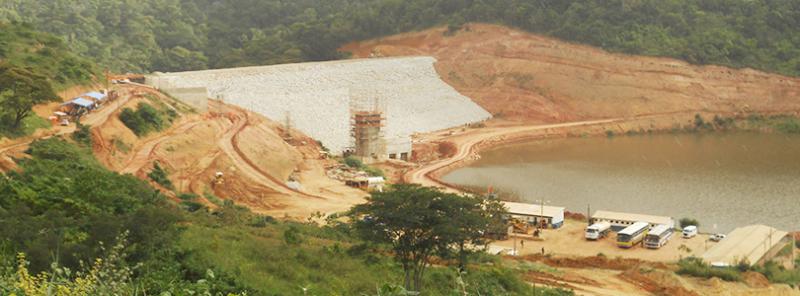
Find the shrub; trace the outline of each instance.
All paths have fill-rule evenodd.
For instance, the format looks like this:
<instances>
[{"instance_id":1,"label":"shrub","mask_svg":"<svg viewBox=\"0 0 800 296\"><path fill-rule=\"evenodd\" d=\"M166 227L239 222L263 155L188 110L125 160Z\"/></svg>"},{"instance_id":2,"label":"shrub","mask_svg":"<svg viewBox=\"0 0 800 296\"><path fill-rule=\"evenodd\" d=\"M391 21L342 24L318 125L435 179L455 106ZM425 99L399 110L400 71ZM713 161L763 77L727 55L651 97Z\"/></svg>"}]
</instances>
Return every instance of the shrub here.
<instances>
[{"instance_id":1,"label":"shrub","mask_svg":"<svg viewBox=\"0 0 800 296\"><path fill-rule=\"evenodd\" d=\"M360 169L360 168L364 167L364 165L362 161L357 158L353 156L346 156L343 161L345 165L352 168L356 168Z\"/></svg>"},{"instance_id":2,"label":"shrub","mask_svg":"<svg viewBox=\"0 0 800 296\"><path fill-rule=\"evenodd\" d=\"M76 129L72 136L73 140L80 144L85 145L83 146L91 147L92 145L91 126L82 124L78 121L76 124Z\"/></svg>"},{"instance_id":3,"label":"shrub","mask_svg":"<svg viewBox=\"0 0 800 296\"><path fill-rule=\"evenodd\" d=\"M677 273L682 275L686 275L709 279L707 278L716 277L726 281L741 281L741 275L740 271L732 267L720 268L712 267L704 263L701 259L694 257L690 257L681 260L678 264L679 266Z\"/></svg>"},{"instance_id":4,"label":"shrub","mask_svg":"<svg viewBox=\"0 0 800 296\"><path fill-rule=\"evenodd\" d=\"M164 119L165 115L152 106L146 103L140 103L135 111L129 108L124 108L118 118L132 131L138 136L143 136L153 131L160 131L166 127L169 121Z\"/></svg>"},{"instance_id":5,"label":"shrub","mask_svg":"<svg viewBox=\"0 0 800 296\"><path fill-rule=\"evenodd\" d=\"M301 244L303 240L300 231L296 226L292 225L287 229L285 230L283 234L284 242L288 245L296 245Z\"/></svg>"},{"instance_id":6,"label":"shrub","mask_svg":"<svg viewBox=\"0 0 800 296\"><path fill-rule=\"evenodd\" d=\"M799 120L795 118L786 118L776 124L776 129L781 132L786 133L800 133L800 120Z\"/></svg>"},{"instance_id":7,"label":"shrub","mask_svg":"<svg viewBox=\"0 0 800 296\"><path fill-rule=\"evenodd\" d=\"M174 186L168 178L167 172L161 167L156 160L153 164L153 170L147 175L151 180L164 187L168 189L173 190Z\"/></svg>"},{"instance_id":8,"label":"shrub","mask_svg":"<svg viewBox=\"0 0 800 296\"><path fill-rule=\"evenodd\" d=\"M773 283L779 283L788 284L794 286L800 285L800 268L791 269L787 269L783 266L773 261L767 261L763 266L754 268L754 271L758 272L762 274Z\"/></svg>"},{"instance_id":9,"label":"shrub","mask_svg":"<svg viewBox=\"0 0 800 296\"><path fill-rule=\"evenodd\" d=\"M180 193L182 194L178 195L179 199L186 201L196 200L199 196L195 194L191 193Z\"/></svg>"},{"instance_id":10,"label":"shrub","mask_svg":"<svg viewBox=\"0 0 800 296\"><path fill-rule=\"evenodd\" d=\"M699 224L698 220L691 218L683 218L679 220L680 227L683 228L687 226L693 225L699 227L700 224Z\"/></svg>"},{"instance_id":11,"label":"shrub","mask_svg":"<svg viewBox=\"0 0 800 296\"><path fill-rule=\"evenodd\" d=\"M197 202L191 201L184 201L180 203L183 207L185 209L190 212L194 212L205 208L205 206Z\"/></svg>"},{"instance_id":12,"label":"shrub","mask_svg":"<svg viewBox=\"0 0 800 296\"><path fill-rule=\"evenodd\" d=\"M383 177L385 176L383 171L381 169L373 167L365 167L364 170L369 176L376 177Z\"/></svg>"}]
</instances>

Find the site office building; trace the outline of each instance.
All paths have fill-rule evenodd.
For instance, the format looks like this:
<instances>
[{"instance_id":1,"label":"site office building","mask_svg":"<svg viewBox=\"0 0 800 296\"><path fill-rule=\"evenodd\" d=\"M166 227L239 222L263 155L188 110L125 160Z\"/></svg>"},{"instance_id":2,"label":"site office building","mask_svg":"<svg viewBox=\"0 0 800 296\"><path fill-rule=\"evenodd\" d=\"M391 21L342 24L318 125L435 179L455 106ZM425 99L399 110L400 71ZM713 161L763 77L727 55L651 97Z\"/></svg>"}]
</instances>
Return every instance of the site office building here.
<instances>
[{"instance_id":1,"label":"site office building","mask_svg":"<svg viewBox=\"0 0 800 296\"><path fill-rule=\"evenodd\" d=\"M601 222L607 222L611 224L612 230L617 231L617 232L637 222L647 222L650 229L658 225L666 225L670 228L675 228L675 221L672 217L648 215L643 214L627 213L604 211L598 210L591 217L590 224Z\"/></svg>"},{"instance_id":2,"label":"site office building","mask_svg":"<svg viewBox=\"0 0 800 296\"><path fill-rule=\"evenodd\" d=\"M506 216L507 219L512 218L522 220L532 225L541 226L543 222L546 228L559 228L563 225L565 208L552 206L544 206L535 204L512 202L502 202L507 209Z\"/></svg>"}]
</instances>

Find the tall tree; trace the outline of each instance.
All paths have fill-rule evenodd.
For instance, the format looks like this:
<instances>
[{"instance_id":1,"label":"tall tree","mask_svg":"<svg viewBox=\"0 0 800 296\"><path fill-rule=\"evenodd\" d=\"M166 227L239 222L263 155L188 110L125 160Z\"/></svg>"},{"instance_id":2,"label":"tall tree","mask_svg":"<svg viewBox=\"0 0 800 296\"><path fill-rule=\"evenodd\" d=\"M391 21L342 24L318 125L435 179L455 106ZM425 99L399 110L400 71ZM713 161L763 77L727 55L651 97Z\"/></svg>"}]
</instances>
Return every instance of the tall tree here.
<instances>
[{"instance_id":1,"label":"tall tree","mask_svg":"<svg viewBox=\"0 0 800 296\"><path fill-rule=\"evenodd\" d=\"M0 64L0 106L3 112L8 112L11 117L11 128L18 129L23 119L31 114L33 106L44 103L58 100L58 97L52 85L46 77L35 73L31 70L12 66L7 64Z\"/></svg>"},{"instance_id":2,"label":"tall tree","mask_svg":"<svg viewBox=\"0 0 800 296\"><path fill-rule=\"evenodd\" d=\"M485 227L491 223L492 214L487 212L482 199L441 192L434 188L422 187L418 185L396 185L387 191L374 193L367 199L367 203L355 206L350 213L353 228L359 236L370 242L390 245L396 259L402 266L405 272L405 286L407 290L421 291L424 270L430 265L430 258L436 254L445 254L463 251L466 244L478 241Z\"/></svg>"}]
</instances>

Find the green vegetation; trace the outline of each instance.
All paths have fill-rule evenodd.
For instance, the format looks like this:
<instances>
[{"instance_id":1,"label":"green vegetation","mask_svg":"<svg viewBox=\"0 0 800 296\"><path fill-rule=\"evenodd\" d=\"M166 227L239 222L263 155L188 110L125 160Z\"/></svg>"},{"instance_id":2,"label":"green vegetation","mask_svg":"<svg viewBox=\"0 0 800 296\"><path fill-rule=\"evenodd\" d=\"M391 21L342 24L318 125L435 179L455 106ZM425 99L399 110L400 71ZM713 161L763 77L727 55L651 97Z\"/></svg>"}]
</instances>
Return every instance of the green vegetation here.
<instances>
[{"instance_id":1,"label":"green vegetation","mask_svg":"<svg viewBox=\"0 0 800 296\"><path fill-rule=\"evenodd\" d=\"M153 168L147 175L151 180L167 189L174 190L174 187L172 183L168 178L168 174L165 169L161 167L158 161L153 162Z\"/></svg>"},{"instance_id":2,"label":"green vegetation","mask_svg":"<svg viewBox=\"0 0 800 296\"><path fill-rule=\"evenodd\" d=\"M0 22L0 137L17 137L30 134L37 128L50 126L45 120L33 114L32 109L35 105L59 100L55 91L76 84L88 83L92 78L95 70L93 65L71 53L61 38L48 34L35 31L31 26L19 24L9 24Z\"/></svg>"},{"instance_id":3,"label":"green vegetation","mask_svg":"<svg viewBox=\"0 0 800 296\"><path fill-rule=\"evenodd\" d=\"M0 61L0 133L5 134L21 134L24 130L22 125L24 120L32 115L35 116L32 109L35 105L49 102L58 101L58 97L49 81L45 76L38 74L27 68L17 67L5 62Z\"/></svg>"},{"instance_id":4,"label":"green vegetation","mask_svg":"<svg viewBox=\"0 0 800 296\"><path fill-rule=\"evenodd\" d=\"M169 111L162 111L155 108L151 105L146 103L138 103L136 112L129 108L124 108L118 118L132 131L138 136L144 136L154 131L160 131L168 127L176 116L177 118L177 113L168 108Z\"/></svg>"},{"instance_id":5,"label":"green vegetation","mask_svg":"<svg viewBox=\"0 0 800 296\"><path fill-rule=\"evenodd\" d=\"M346 55L336 51L343 43L438 26L447 26L446 35L456 35L466 21L497 23L623 53L674 57L698 64L717 64L735 67L748 67L790 75L800 75L800 15L800 4L792 0L765 1L731 0L637 0L586 1L516 0L464 1L458 0L370 0L289 1L271 0L154 0L136 1L102 0L80 4L64 0L16 0L0 7L0 20L29 22L36 28L63 37L74 51L116 71L186 70L336 59Z\"/></svg>"},{"instance_id":6,"label":"green vegetation","mask_svg":"<svg viewBox=\"0 0 800 296\"><path fill-rule=\"evenodd\" d=\"M680 227L683 228L692 225L699 227L699 225L700 225L698 220L693 218L681 218L679 221Z\"/></svg>"},{"instance_id":7,"label":"green vegetation","mask_svg":"<svg viewBox=\"0 0 800 296\"><path fill-rule=\"evenodd\" d=\"M76 129L72 135L72 139L78 143L87 147L91 147L92 143L91 126L81 124L79 120L76 123Z\"/></svg>"},{"instance_id":8,"label":"green vegetation","mask_svg":"<svg viewBox=\"0 0 800 296\"><path fill-rule=\"evenodd\" d=\"M13 67L21 67L34 72L38 75L44 77L58 89L75 84L82 84L90 82L97 73L95 66L87 60L79 57L72 52L64 38L50 34L36 31L31 25L14 23L0 23L0 60ZM12 3L0 4L0 8L5 6ZM69 31L68 27L61 28Z\"/></svg>"},{"instance_id":9,"label":"green vegetation","mask_svg":"<svg viewBox=\"0 0 800 296\"><path fill-rule=\"evenodd\" d=\"M788 284L792 286L800 286L800 268L791 269L787 269L783 266L773 261L768 261L762 266L755 266L751 267L748 263L742 262L734 267L727 267L723 268L717 267L712 267L704 263L701 259L694 257L690 257L680 260L679 265L678 274L704 278L716 277L726 281L741 281L743 272L753 271L763 274L770 282Z\"/></svg>"},{"instance_id":10,"label":"green vegetation","mask_svg":"<svg viewBox=\"0 0 800 296\"><path fill-rule=\"evenodd\" d=\"M752 270L761 273L766 276L769 281L775 283L781 283L788 284L794 287L796 286L800 286L800 268L791 269L787 269L783 266L776 263L777 262L769 261L762 266L756 267ZM800 260L797 261L800 263Z\"/></svg>"},{"instance_id":11,"label":"green vegetation","mask_svg":"<svg viewBox=\"0 0 800 296\"><path fill-rule=\"evenodd\" d=\"M493 221L492 217L501 217L502 206L489 207L497 211L488 211L482 206L486 203L500 204L496 201L465 197L415 185L397 185L387 191L372 193L365 204L358 205L353 208L350 219L357 234L366 241L390 246L395 258L401 265L405 274L404 286L406 290L422 291L423 275L430 263L431 258L436 254L440 256L458 256L461 268L466 266L466 244L483 245L482 231L490 227Z\"/></svg>"},{"instance_id":12,"label":"green vegetation","mask_svg":"<svg viewBox=\"0 0 800 296\"><path fill-rule=\"evenodd\" d=\"M709 279L707 278L716 277L726 281L741 281L741 271L734 267L719 268L710 266L706 264L699 258L694 257L690 257L681 260L678 264L679 266L677 273L681 275L686 275Z\"/></svg>"},{"instance_id":13,"label":"green vegetation","mask_svg":"<svg viewBox=\"0 0 800 296\"><path fill-rule=\"evenodd\" d=\"M385 177L384 172L378 168L373 167L365 164L355 156L347 156L341 160L343 164L351 168L357 169L366 172L368 176L377 177Z\"/></svg>"},{"instance_id":14,"label":"green vegetation","mask_svg":"<svg viewBox=\"0 0 800 296\"><path fill-rule=\"evenodd\" d=\"M219 202L219 208L211 212L195 202L197 195L180 193L181 204L172 203L146 183L130 175L121 175L107 170L92 157L88 146L73 144L58 137L32 143L28 152L30 157L20 161L20 171L11 171L0 178L0 253L0 294L35 295L220 295L245 292L249 295L302 295L304 290L310 295L373 295L377 290L405 294L396 285L405 277L401 265L391 259L389 248L382 244L367 244L350 226L331 219L323 226L293 222L279 222L271 217L254 214L228 200ZM451 256L437 252L442 260L434 267L429 267L422 278L427 295L532 295L532 288L519 277L531 267L517 267L491 255L464 253L470 260L461 273ZM474 228L446 229L449 241L474 234ZM572 295L571 291L537 288L536 295ZM417 211L432 212L426 208L399 209L410 217L421 216L434 217ZM464 209L456 204L433 203L438 207ZM453 202L475 206L474 200L460 199ZM443 196L449 200L461 197ZM456 246L451 252L460 253Z\"/></svg>"}]
</instances>

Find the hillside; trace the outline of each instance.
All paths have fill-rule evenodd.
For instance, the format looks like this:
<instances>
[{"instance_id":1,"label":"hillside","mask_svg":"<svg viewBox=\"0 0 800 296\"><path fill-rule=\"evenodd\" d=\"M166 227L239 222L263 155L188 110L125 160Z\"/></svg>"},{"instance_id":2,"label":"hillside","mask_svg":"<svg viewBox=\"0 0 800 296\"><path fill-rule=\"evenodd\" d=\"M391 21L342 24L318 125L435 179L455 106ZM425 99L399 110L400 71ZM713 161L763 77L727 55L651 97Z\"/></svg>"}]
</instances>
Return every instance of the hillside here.
<instances>
[{"instance_id":1,"label":"hillside","mask_svg":"<svg viewBox=\"0 0 800 296\"><path fill-rule=\"evenodd\" d=\"M696 66L678 60L617 54L591 47L574 44L501 26L484 24L468 24L450 36L446 27L347 44L340 49L352 53L354 57L428 55L437 57L436 69L441 77L460 92L472 99L499 119L538 122L560 122L657 114L683 113L692 114L699 112L729 114L753 112L776 113L794 113L800 110L800 79L787 77L748 69L739 70L717 66Z\"/></svg>"},{"instance_id":2,"label":"hillside","mask_svg":"<svg viewBox=\"0 0 800 296\"><path fill-rule=\"evenodd\" d=\"M133 174L146 181L156 162L165 169L176 193L191 193L197 195L208 206L216 208L223 198L247 206L255 212L304 219L316 212L330 213L345 210L352 204L361 201L363 193L326 177L324 169L332 161L318 158L320 149L316 141L294 130L295 140L287 143L282 137L282 126L259 115L240 108L210 100L210 112L202 114L183 112L181 117L165 130L138 137L118 119L118 113L124 108L132 108L142 102L156 105L163 104L172 105L181 110L181 105L166 96L146 87L118 86L117 88L123 95L109 119L92 126L94 153L101 163L114 171ZM298 181L304 186L300 191L292 190L285 184L290 178ZM218 184L214 181L216 172L224 173L223 181Z\"/></svg>"},{"instance_id":3,"label":"hillside","mask_svg":"<svg viewBox=\"0 0 800 296\"><path fill-rule=\"evenodd\" d=\"M51 34L35 31L31 25L0 22L0 60L15 66L34 68L36 73L47 76L55 86L62 88L77 84L89 83L96 74L97 68L87 60L73 53L61 38Z\"/></svg>"},{"instance_id":4,"label":"hillside","mask_svg":"<svg viewBox=\"0 0 800 296\"><path fill-rule=\"evenodd\" d=\"M36 29L60 36L75 52L117 72L138 71L180 71L338 59L346 56L336 51L344 43L446 25L455 28L466 22L483 22L507 25L527 31L624 53L678 58L697 64L712 64L752 68L789 75L800 75L800 22L800 4L792 0L758 1L742 0L718 1L688 0L617 0L609 1L495 0L473 1L435 0L330 0L326 1L310 0L146 0L140 1L98 0L80 3L46 0L0 2L0 20L32 23Z\"/></svg>"}]
</instances>

